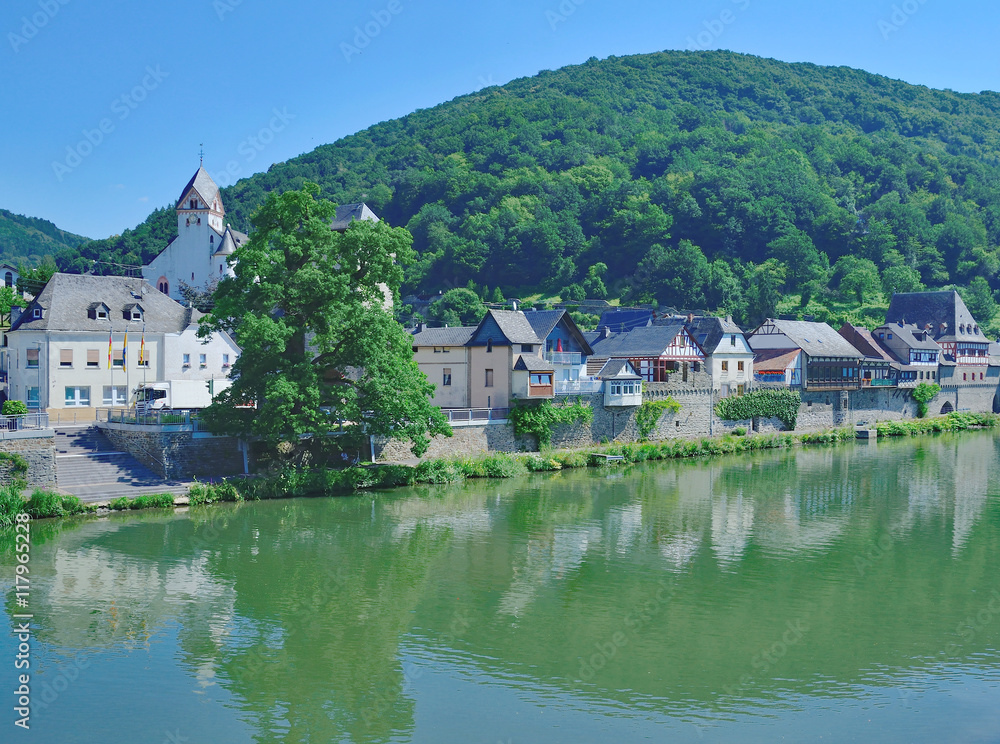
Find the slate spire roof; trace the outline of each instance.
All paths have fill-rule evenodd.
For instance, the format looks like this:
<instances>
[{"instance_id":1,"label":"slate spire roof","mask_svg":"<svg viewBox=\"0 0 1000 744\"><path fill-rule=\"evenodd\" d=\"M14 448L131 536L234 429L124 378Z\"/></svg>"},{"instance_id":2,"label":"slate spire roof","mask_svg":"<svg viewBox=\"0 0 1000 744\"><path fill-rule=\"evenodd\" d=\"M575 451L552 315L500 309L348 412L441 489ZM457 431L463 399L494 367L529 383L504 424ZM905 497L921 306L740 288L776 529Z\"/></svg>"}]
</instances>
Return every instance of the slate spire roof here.
<instances>
[{"instance_id":1,"label":"slate spire roof","mask_svg":"<svg viewBox=\"0 0 1000 744\"><path fill-rule=\"evenodd\" d=\"M337 206L335 218L331 223L331 229L335 231L345 231L352 221L357 220L368 220L379 223L379 219L375 214L365 203L352 203Z\"/></svg>"},{"instance_id":2,"label":"slate spire roof","mask_svg":"<svg viewBox=\"0 0 1000 744\"><path fill-rule=\"evenodd\" d=\"M208 173L203 167L200 167L184 188L177 202L177 208L180 209L184 208L182 202L193 187L204 202L211 208L213 202L219 195L219 189L217 185ZM219 198L220 206L223 201Z\"/></svg>"}]
</instances>

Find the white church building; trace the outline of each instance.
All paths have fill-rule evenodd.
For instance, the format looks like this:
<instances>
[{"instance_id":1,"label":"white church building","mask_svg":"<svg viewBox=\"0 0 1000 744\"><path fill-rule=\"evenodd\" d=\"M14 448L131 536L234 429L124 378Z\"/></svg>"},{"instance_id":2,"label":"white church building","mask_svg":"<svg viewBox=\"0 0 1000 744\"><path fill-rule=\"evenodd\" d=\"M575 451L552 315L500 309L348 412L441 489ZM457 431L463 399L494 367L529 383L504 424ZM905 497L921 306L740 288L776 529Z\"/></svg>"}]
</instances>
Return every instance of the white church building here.
<instances>
[{"instance_id":1,"label":"white church building","mask_svg":"<svg viewBox=\"0 0 1000 744\"><path fill-rule=\"evenodd\" d=\"M211 291L222 278L235 276L226 259L248 240L248 236L224 223L225 211L219 188L205 169L201 165L183 190L177 204L177 237L142 270L143 279L173 299L182 302L181 285L185 284L199 291ZM353 220L370 220L378 223L379 219L365 203L352 203L338 206L331 227L334 231L345 231ZM386 288L385 292L391 304L391 296Z\"/></svg>"},{"instance_id":2,"label":"white church building","mask_svg":"<svg viewBox=\"0 0 1000 744\"><path fill-rule=\"evenodd\" d=\"M247 235L233 229L224 223L225 210L218 187L204 167L200 167L185 187L177 204L177 235L161 253L143 268L143 279L178 302L182 300L181 285L185 284L201 291L209 290L225 276L234 276L226 258L248 239Z\"/></svg>"}]
</instances>

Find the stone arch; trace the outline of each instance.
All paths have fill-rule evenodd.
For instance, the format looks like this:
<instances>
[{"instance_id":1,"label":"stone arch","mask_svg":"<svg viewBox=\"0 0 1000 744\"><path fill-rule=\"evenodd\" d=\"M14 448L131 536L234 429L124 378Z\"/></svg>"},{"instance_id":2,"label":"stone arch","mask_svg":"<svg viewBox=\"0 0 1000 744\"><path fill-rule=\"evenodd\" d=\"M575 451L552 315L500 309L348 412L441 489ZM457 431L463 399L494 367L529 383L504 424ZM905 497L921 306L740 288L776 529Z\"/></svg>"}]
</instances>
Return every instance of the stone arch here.
<instances>
[{"instance_id":1,"label":"stone arch","mask_svg":"<svg viewBox=\"0 0 1000 744\"><path fill-rule=\"evenodd\" d=\"M954 411L954 406L950 401L946 401L942 406L940 412L942 414L946 414L950 413Z\"/></svg>"}]
</instances>

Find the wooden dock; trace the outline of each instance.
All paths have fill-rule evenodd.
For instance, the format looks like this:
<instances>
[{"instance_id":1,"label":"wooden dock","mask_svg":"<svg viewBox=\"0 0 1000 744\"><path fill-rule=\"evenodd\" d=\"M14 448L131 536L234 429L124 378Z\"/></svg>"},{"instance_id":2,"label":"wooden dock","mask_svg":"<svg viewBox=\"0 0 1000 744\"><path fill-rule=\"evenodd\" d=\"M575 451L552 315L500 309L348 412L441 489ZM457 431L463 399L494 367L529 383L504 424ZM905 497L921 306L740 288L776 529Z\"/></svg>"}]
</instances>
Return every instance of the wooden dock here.
<instances>
[{"instance_id":1,"label":"wooden dock","mask_svg":"<svg viewBox=\"0 0 1000 744\"><path fill-rule=\"evenodd\" d=\"M589 453L589 457L596 461L602 461L606 464L609 464L613 462L624 462L624 456L620 455L614 455L598 453Z\"/></svg>"}]
</instances>

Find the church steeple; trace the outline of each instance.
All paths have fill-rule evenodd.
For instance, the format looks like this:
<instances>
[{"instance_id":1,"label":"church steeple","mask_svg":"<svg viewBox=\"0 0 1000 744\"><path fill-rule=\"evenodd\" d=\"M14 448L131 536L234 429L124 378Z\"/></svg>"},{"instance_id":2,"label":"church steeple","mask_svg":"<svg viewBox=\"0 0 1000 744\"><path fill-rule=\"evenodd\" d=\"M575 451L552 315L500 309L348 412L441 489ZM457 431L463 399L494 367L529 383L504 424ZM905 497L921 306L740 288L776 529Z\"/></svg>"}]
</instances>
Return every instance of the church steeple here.
<instances>
[{"instance_id":1,"label":"church steeple","mask_svg":"<svg viewBox=\"0 0 1000 744\"><path fill-rule=\"evenodd\" d=\"M178 231L185 227L202 224L215 228L220 234L223 233L225 212L218 186L201 164L197 171L184 188L177 203L176 209L178 216Z\"/></svg>"}]
</instances>

